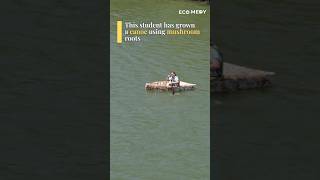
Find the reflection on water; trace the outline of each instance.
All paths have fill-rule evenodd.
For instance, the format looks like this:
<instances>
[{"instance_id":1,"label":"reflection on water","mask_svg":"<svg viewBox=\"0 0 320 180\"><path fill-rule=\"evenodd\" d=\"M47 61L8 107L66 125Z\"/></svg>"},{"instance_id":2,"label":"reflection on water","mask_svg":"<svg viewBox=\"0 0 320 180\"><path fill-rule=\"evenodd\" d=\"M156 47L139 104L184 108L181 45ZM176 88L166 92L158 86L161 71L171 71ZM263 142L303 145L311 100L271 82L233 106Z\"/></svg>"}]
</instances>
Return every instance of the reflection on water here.
<instances>
[{"instance_id":1,"label":"reflection on water","mask_svg":"<svg viewBox=\"0 0 320 180\"><path fill-rule=\"evenodd\" d=\"M111 4L111 179L137 179L141 180L160 179L172 180L181 179L209 179L210 155L209 132L209 93L209 73L208 69L209 63L209 16L177 16L178 9L184 9L192 7L202 9L210 7L205 3L186 1L159 0L145 1L138 0L128 1L120 1L114 0ZM185 38L181 36L177 38L156 36L150 37L142 37L142 42L132 43L115 44L115 22L120 19L125 21L146 22L158 22L165 21L169 23L198 23L203 35ZM170 92L145 92L144 83L160 80L164 80L170 71L175 71L181 80L197 84L198 88L194 91L178 92L174 95Z\"/></svg>"},{"instance_id":2,"label":"reflection on water","mask_svg":"<svg viewBox=\"0 0 320 180\"><path fill-rule=\"evenodd\" d=\"M299 1L295 0L277 1L259 1L249 0L235 1L227 0L217 2L214 11L214 39L224 53L225 60L233 63L276 72L277 74L273 79L274 87L268 89L248 91L224 95L211 94L212 106L212 121L214 128L215 160L214 167L216 172L214 176L218 179L302 179L317 175L316 173L319 168L320 155L316 152L320 150L318 140L319 134L317 125L320 114L318 110L320 94L320 87L318 75L320 65L318 48L320 37L319 33L320 24L319 20L320 14L319 1Z\"/></svg>"}]
</instances>

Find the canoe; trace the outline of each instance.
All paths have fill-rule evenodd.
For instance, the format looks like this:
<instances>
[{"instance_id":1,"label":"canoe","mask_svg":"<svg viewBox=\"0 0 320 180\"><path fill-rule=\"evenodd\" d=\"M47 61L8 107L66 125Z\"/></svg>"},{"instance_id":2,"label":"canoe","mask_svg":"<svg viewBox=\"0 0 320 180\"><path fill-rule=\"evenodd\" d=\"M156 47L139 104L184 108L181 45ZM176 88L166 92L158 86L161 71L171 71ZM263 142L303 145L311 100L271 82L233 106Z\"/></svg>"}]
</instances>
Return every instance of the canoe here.
<instances>
[{"instance_id":1,"label":"canoe","mask_svg":"<svg viewBox=\"0 0 320 180\"><path fill-rule=\"evenodd\" d=\"M224 67L223 73L224 73L223 77L220 78L210 77L211 83L210 81L211 87L211 92L218 93L228 92L232 92L241 90L258 89L269 87L272 85L271 80L271 76L275 75L275 73L273 72L264 71L256 69L253 69L233 64L228 63L224 63L223 67Z\"/></svg>"},{"instance_id":2,"label":"canoe","mask_svg":"<svg viewBox=\"0 0 320 180\"><path fill-rule=\"evenodd\" d=\"M170 90L174 87L171 86L170 87L169 81L155 81L157 82L146 83L145 85L145 89L148 90ZM179 87L175 87L174 86L175 90L193 90L195 88L196 84L189 83L181 81L180 80L180 85Z\"/></svg>"}]
</instances>

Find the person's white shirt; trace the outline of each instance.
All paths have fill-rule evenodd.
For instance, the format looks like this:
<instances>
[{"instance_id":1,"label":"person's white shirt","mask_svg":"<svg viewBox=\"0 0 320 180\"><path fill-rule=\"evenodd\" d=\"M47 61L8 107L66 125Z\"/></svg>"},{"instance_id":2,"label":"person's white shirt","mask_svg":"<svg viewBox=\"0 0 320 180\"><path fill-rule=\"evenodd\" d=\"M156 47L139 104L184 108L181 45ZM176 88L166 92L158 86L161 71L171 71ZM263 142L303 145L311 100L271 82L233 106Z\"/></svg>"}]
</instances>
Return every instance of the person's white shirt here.
<instances>
[{"instance_id":1,"label":"person's white shirt","mask_svg":"<svg viewBox=\"0 0 320 180\"><path fill-rule=\"evenodd\" d=\"M178 76L175 76L174 79L175 82L179 82L179 80Z\"/></svg>"}]
</instances>

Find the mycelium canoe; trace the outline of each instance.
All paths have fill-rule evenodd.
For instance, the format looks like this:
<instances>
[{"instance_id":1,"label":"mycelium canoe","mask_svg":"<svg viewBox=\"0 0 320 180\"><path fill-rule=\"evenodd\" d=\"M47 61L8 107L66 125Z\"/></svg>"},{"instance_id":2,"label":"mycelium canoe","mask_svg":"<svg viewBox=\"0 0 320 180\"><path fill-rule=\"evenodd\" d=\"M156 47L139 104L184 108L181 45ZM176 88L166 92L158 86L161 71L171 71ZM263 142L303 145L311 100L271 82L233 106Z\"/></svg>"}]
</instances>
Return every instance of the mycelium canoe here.
<instances>
[{"instance_id":1,"label":"mycelium canoe","mask_svg":"<svg viewBox=\"0 0 320 180\"><path fill-rule=\"evenodd\" d=\"M154 81L156 82L146 83L145 85L145 89L148 90L171 90L172 88L172 87L169 83L169 81ZM178 87L174 87L176 91L177 90L191 90L195 89L196 85L196 84L189 83L181 81L180 82L180 86Z\"/></svg>"},{"instance_id":2,"label":"mycelium canoe","mask_svg":"<svg viewBox=\"0 0 320 180\"><path fill-rule=\"evenodd\" d=\"M271 82L270 77L275 74L274 72L270 72L259 70L249 68L232 64L228 63L224 63L223 66L223 77L219 78L211 77L211 92L230 92L234 91L250 89L263 88L271 86Z\"/></svg>"}]
</instances>

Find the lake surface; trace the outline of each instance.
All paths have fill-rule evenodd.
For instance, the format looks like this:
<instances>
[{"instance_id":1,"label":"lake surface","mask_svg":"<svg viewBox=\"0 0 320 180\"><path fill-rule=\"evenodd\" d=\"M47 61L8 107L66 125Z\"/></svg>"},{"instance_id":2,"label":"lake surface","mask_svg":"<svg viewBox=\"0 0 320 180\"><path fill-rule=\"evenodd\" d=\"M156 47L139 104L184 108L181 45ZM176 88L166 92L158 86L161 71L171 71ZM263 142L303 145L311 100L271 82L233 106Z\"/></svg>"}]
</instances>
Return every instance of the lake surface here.
<instances>
[{"instance_id":1,"label":"lake surface","mask_svg":"<svg viewBox=\"0 0 320 180\"><path fill-rule=\"evenodd\" d=\"M178 9L207 9L209 14L209 5L205 3L188 1L156 0L140 1L142 0L123 1L111 0L111 39L111 65L111 179L164 180L190 179L207 180L210 176L210 119L209 115L210 109L209 60L209 16L182 16L177 14ZM142 42L130 43L125 42L121 45L116 44L116 20L140 22L161 22L165 21L169 23L196 23L202 31L200 36L163 37L159 36L142 37ZM145 92L144 83L166 79L167 74L172 70L176 71L181 80L197 84L198 88L194 91L180 92L173 95L168 92Z\"/></svg>"},{"instance_id":2,"label":"lake surface","mask_svg":"<svg viewBox=\"0 0 320 180\"><path fill-rule=\"evenodd\" d=\"M320 114L319 107L320 92L319 73L320 61L319 42L320 38L319 29L320 6L319 1L312 0L304 1L291 0L275 1L265 1L243 0L239 1L225 0L216 2L213 19L214 39L224 54L225 61L250 67L271 71L278 73L273 78L274 87L263 90L246 91L225 95L211 94L212 110L213 137L214 146L213 151L215 158L214 167L214 178L219 179L282 179L319 179L320 142L319 121Z\"/></svg>"}]
</instances>

